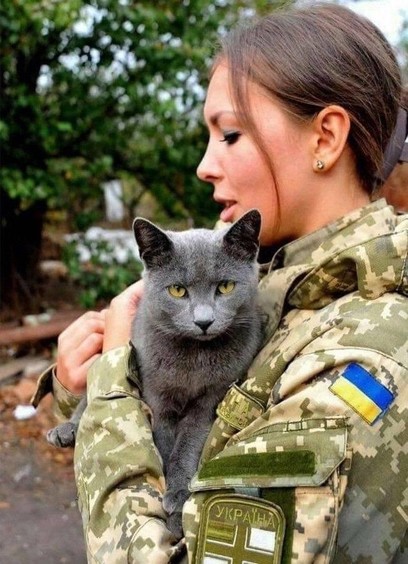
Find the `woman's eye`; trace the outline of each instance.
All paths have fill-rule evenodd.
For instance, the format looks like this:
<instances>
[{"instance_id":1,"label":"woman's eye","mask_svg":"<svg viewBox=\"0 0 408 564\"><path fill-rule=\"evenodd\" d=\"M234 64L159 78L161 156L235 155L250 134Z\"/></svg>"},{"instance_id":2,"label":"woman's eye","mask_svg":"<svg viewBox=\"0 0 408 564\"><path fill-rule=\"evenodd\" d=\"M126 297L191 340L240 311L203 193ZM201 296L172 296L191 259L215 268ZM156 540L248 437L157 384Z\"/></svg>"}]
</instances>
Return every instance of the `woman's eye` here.
<instances>
[{"instance_id":1,"label":"woman's eye","mask_svg":"<svg viewBox=\"0 0 408 564\"><path fill-rule=\"evenodd\" d=\"M181 298L185 297L187 293L187 289L183 286L179 285L172 285L168 287L168 291L170 295L176 298Z\"/></svg>"},{"instance_id":2,"label":"woman's eye","mask_svg":"<svg viewBox=\"0 0 408 564\"><path fill-rule=\"evenodd\" d=\"M225 142L229 145L231 145L235 143L238 139L240 137L241 133L237 131L228 131L223 133L224 137L219 141L224 142Z\"/></svg>"},{"instance_id":3,"label":"woman's eye","mask_svg":"<svg viewBox=\"0 0 408 564\"><path fill-rule=\"evenodd\" d=\"M225 280L221 282L220 282L217 287L217 291L222 294L227 294L231 292L232 292L235 287L235 282L230 280Z\"/></svg>"}]
</instances>

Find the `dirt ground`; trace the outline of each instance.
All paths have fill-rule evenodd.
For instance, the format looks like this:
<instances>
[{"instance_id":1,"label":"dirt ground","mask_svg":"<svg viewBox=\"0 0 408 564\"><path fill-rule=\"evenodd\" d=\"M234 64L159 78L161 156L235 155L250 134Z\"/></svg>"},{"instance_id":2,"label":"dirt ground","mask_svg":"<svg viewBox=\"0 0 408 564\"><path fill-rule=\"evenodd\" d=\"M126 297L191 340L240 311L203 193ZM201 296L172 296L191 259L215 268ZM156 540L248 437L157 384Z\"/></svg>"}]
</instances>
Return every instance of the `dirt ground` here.
<instances>
[{"instance_id":1,"label":"dirt ground","mask_svg":"<svg viewBox=\"0 0 408 564\"><path fill-rule=\"evenodd\" d=\"M0 387L0 561L12 564L49 564L66 563L81 564L86 562L81 520L76 501L76 491L72 466L73 454L72 449L57 449L46 443L45 432L56 423L51 408L51 396L44 399L34 416L25 420L18 420L14 414L17 405L27 405L35 387L37 375L33 374Z\"/></svg>"}]
</instances>

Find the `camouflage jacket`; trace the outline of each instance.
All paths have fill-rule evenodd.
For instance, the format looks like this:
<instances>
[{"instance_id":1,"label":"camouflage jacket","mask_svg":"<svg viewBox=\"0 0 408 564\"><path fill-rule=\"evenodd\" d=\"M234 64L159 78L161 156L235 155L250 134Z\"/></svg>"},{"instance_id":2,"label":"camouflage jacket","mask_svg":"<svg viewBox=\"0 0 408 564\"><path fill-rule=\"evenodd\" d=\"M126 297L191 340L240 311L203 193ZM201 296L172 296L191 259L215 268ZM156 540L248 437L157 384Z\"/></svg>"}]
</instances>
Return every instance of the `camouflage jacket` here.
<instances>
[{"instance_id":1,"label":"camouflage jacket","mask_svg":"<svg viewBox=\"0 0 408 564\"><path fill-rule=\"evenodd\" d=\"M104 354L89 370L88 407L82 419L75 454L75 469L88 553L89 562L162 563L176 561L211 564L228 562L285 563L365 563L408 562L408 487L408 216L397 216L382 200L352 213L321 230L289 244L278 251L260 283L260 300L269 317L264 345L254 361L245 382L233 386L217 410L217 416L202 454L200 468L191 483L191 496L184 506L183 519L185 538L176 545L166 527L160 499L165 487L160 458L152 442L148 407L139 399L127 346Z\"/></svg>"}]
</instances>

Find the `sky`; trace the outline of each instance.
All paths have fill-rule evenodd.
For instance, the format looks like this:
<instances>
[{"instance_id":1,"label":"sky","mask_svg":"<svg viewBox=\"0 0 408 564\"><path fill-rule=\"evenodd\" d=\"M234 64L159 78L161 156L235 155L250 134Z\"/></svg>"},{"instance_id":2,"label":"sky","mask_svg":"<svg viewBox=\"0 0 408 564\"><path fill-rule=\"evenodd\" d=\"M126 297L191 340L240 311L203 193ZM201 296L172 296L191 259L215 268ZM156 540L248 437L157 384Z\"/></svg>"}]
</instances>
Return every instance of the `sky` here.
<instances>
[{"instance_id":1,"label":"sky","mask_svg":"<svg viewBox=\"0 0 408 564\"><path fill-rule=\"evenodd\" d=\"M401 30L404 19L408 21L408 0L360 0L356 2L350 1L343 2L357 12L371 19L375 25L377 25L391 43L396 45L401 35Z\"/></svg>"}]
</instances>

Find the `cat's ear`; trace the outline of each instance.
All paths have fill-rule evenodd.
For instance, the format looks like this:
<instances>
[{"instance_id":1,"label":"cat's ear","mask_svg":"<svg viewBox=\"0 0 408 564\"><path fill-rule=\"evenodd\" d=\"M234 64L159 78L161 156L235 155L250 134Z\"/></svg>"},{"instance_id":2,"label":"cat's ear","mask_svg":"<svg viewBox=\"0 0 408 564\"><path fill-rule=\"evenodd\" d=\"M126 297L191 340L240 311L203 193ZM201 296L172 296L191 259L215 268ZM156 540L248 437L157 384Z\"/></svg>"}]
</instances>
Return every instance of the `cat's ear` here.
<instances>
[{"instance_id":1,"label":"cat's ear","mask_svg":"<svg viewBox=\"0 0 408 564\"><path fill-rule=\"evenodd\" d=\"M239 259L246 260L253 260L257 255L259 248L259 236L261 224L261 216L259 211L254 209L247 212L231 226L225 235L223 243L228 252Z\"/></svg>"},{"instance_id":2,"label":"cat's ear","mask_svg":"<svg viewBox=\"0 0 408 564\"><path fill-rule=\"evenodd\" d=\"M141 218L136 218L133 223L133 230L139 250L140 257L144 262L147 268L159 267L167 262L172 251L173 244L168 236L160 229L148 220Z\"/></svg>"}]
</instances>

